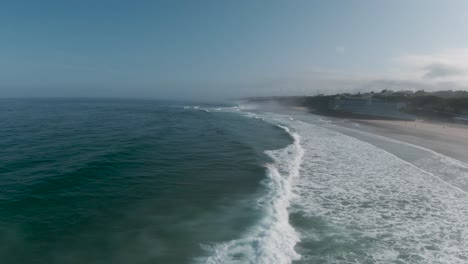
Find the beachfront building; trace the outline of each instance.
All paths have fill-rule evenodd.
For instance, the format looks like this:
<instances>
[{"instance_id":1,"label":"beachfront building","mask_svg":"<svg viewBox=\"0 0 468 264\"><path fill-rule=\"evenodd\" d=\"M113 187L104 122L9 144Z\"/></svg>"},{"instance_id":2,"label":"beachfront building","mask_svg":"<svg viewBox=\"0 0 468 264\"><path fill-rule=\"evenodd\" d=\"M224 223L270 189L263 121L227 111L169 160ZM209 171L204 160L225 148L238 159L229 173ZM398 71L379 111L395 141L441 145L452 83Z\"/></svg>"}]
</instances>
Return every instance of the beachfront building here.
<instances>
[{"instance_id":1,"label":"beachfront building","mask_svg":"<svg viewBox=\"0 0 468 264\"><path fill-rule=\"evenodd\" d=\"M330 109L340 112L351 113L361 115L380 117L396 119L413 120L414 118L413 116L400 112L405 105L404 103L396 102L388 102L370 97L364 98L337 96L335 100L330 103Z\"/></svg>"}]
</instances>

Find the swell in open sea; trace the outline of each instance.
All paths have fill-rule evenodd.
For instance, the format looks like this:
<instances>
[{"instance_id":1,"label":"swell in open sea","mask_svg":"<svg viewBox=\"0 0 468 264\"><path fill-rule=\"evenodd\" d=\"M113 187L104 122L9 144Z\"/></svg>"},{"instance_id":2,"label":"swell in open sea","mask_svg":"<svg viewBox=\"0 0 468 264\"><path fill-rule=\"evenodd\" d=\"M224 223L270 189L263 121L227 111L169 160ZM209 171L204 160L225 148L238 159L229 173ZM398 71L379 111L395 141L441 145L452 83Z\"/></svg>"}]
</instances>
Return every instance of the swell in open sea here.
<instances>
[{"instance_id":1,"label":"swell in open sea","mask_svg":"<svg viewBox=\"0 0 468 264\"><path fill-rule=\"evenodd\" d=\"M337 126L317 116L304 113L257 108L252 106L204 105L148 101L43 99L39 100L1 100L0 112L0 258L7 263L468 263L468 165L420 147L357 130Z\"/></svg>"}]
</instances>

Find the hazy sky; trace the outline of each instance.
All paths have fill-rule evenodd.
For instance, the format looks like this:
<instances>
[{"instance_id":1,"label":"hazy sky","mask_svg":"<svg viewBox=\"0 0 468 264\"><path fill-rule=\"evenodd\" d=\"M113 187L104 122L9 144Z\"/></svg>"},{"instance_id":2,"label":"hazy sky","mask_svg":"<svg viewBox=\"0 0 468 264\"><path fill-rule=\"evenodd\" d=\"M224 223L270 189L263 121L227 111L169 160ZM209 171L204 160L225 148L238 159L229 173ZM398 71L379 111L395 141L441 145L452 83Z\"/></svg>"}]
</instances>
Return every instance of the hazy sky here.
<instances>
[{"instance_id":1,"label":"hazy sky","mask_svg":"<svg viewBox=\"0 0 468 264\"><path fill-rule=\"evenodd\" d=\"M0 97L32 96L139 97L170 98L210 98L258 95L309 94L343 91L394 89L466 89L468 85L468 1L399 0L337 1L262 0L166 1L93 1L0 0Z\"/></svg>"}]
</instances>

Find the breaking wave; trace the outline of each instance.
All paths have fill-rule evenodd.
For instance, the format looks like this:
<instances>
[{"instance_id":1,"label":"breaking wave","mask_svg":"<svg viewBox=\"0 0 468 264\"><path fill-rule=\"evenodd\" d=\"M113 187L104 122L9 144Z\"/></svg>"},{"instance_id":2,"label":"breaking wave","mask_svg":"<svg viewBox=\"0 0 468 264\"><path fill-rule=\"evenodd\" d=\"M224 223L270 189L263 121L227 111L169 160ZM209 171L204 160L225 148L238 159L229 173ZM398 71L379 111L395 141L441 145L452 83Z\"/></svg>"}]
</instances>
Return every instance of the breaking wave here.
<instances>
[{"instance_id":1,"label":"breaking wave","mask_svg":"<svg viewBox=\"0 0 468 264\"><path fill-rule=\"evenodd\" d=\"M264 215L263 219L240 238L238 239L216 245L211 247L205 246L206 250L211 252L211 256L206 259L198 260L203 263L289 263L300 258L300 255L294 250L295 246L299 240L299 235L289 223L289 215L288 210L293 194L291 188L293 180L298 177L299 169L304 152L300 144L300 136L296 133L291 132L287 127L281 126L293 138L294 142L283 149L267 151L266 153L274 162L266 165L268 178L265 184L268 190L267 194L258 201L258 206L264 210Z\"/></svg>"}]
</instances>

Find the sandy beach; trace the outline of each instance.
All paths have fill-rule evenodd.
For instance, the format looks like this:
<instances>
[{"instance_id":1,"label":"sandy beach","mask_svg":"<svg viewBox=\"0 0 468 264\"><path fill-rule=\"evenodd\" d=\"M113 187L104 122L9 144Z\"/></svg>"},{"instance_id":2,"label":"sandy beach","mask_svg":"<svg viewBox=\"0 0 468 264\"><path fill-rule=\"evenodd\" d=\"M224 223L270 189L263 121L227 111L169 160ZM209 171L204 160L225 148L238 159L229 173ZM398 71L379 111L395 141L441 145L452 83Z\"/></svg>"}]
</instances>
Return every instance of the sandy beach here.
<instances>
[{"instance_id":1,"label":"sandy beach","mask_svg":"<svg viewBox=\"0 0 468 264\"><path fill-rule=\"evenodd\" d=\"M468 125L444 122L440 122L424 120L409 121L393 120L366 119L340 118L326 116L335 125L361 130L416 145L426 148L468 164ZM289 110L306 113L310 113L309 109L304 107L288 107ZM346 133L346 131L341 132Z\"/></svg>"},{"instance_id":2,"label":"sandy beach","mask_svg":"<svg viewBox=\"0 0 468 264\"><path fill-rule=\"evenodd\" d=\"M424 121L406 121L384 120L361 120L351 120L359 125L365 130L374 133L424 147L466 163L468 163L468 125L448 123Z\"/></svg>"}]
</instances>

